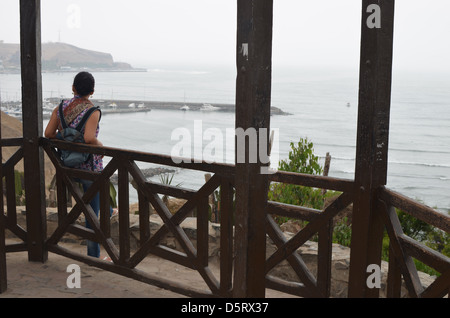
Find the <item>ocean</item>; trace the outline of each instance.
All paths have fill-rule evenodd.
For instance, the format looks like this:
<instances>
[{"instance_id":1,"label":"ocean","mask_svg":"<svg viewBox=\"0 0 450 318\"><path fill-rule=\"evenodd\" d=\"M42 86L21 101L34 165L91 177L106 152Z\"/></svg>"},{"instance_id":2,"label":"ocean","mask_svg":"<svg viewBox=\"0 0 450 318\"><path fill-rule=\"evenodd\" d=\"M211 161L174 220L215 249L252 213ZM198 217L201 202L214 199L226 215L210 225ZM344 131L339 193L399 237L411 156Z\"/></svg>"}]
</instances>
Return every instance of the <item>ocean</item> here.
<instances>
[{"instance_id":1,"label":"ocean","mask_svg":"<svg viewBox=\"0 0 450 318\"><path fill-rule=\"evenodd\" d=\"M450 75L394 71L393 78L390 128L387 187L445 213L450 211ZM314 145L315 153L323 163L327 152L332 157L329 175L334 177L354 179L359 75L357 70L329 69L277 69L273 69L272 104L291 115L271 115L271 127L277 134L278 147L274 147L272 158L287 159L291 142L297 143L300 138L308 138ZM234 145L226 142L226 130L234 128L234 113L211 111L184 111L155 109L145 113L105 114L102 118L99 138L105 146L170 155L181 140L178 131L189 132L192 142L204 149L192 149L192 154L209 155L205 149L212 142L207 133L215 132L215 137L222 136L223 153L216 151L216 160L226 162L233 157ZM93 98L104 100L162 101L207 103L212 105L222 103L235 104L235 69L231 68L149 68L147 72L95 72L96 88ZM43 73L43 98L56 97L71 98L71 84L75 73ZM20 99L20 74L0 74L1 102ZM172 183L188 188L198 189L204 182L204 172L176 169ZM149 164L138 163L142 168L153 167Z\"/></svg>"}]
</instances>

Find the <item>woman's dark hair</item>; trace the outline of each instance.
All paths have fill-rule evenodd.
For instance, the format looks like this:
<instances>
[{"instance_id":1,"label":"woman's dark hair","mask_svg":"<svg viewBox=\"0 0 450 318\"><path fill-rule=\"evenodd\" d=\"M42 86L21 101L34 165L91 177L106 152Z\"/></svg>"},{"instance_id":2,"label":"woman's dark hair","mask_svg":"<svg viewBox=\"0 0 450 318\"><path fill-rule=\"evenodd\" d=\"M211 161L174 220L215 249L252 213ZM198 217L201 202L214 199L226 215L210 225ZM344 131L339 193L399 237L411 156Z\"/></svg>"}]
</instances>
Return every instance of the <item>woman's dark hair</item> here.
<instances>
[{"instance_id":1,"label":"woman's dark hair","mask_svg":"<svg viewBox=\"0 0 450 318\"><path fill-rule=\"evenodd\" d=\"M73 85L78 95L83 96L85 96L93 93L94 91L95 84L95 80L93 76L88 72L80 72L75 76L74 80Z\"/></svg>"}]
</instances>

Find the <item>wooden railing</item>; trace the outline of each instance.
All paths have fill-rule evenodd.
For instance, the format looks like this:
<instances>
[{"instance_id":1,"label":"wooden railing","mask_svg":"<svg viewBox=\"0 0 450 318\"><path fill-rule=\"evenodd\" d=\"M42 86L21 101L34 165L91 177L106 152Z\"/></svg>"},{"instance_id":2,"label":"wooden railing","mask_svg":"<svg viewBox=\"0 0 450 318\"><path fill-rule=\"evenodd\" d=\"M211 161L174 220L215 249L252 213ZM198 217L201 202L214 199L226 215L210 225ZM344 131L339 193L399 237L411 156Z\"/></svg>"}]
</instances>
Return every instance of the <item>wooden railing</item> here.
<instances>
[{"instance_id":1,"label":"wooden railing","mask_svg":"<svg viewBox=\"0 0 450 318\"><path fill-rule=\"evenodd\" d=\"M17 224L16 194L15 185L15 174L14 169L17 164L23 157L23 138L13 138L9 139L1 139L1 153L4 147L18 147L11 157L6 160L1 166L2 194L0 204L1 204L0 223L0 293L6 291L7 287L6 252L25 251L27 247L26 245L27 235L26 230ZM22 243L5 245L5 230L8 229L23 241ZM7 214L4 213L4 198L6 199Z\"/></svg>"},{"instance_id":2,"label":"wooden railing","mask_svg":"<svg viewBox=\"0 0 450 318\"><path fill-rule=\"evenodd\" d=\"M47 239L47 250L60 254L145 282L190 296L229 296L231 283L232 240L228 240L232 225L232 215L229 202L234 173L233 166L216 164L207 166L200 163L185 163L175 164L171 157L132 151L119 150L105 147L100 148L81 145L73 147L81 151L99 153L112 158L100 173L77 170L64 167L59 160L55 147L63 148L68 146L65 142L43 139L41 144L56 168L56 180L58 195L58 227ZM189 190L156 183L146 180L136 162L155 163L211 172L215 175L197 191ZM135 267L150 253L197 271L208 286L208 291L195 290L187 286L181 286L175 282L167 281L139 270ZM219 278L215 277L208 264L208 231L209 197L219 186L222 190L221 233L220 259L221 269ZM62 237L67 232L101 243L114 263L108 263L83 255L76 254L59 246L58 243ZM133 179L138 191L139 209L140 245L133 254L130 249L129 208L129 174ZM119 247L115 246L112 240L109 225L109 178L118 171ZM197 242L195 246L180 226L181 222L195 209L197 214ZM177 211L172 214L159 196L160 194L187 199L186 203ZM149 204L151 204L165 224L154 233L150 233L149 220ZM173 234L183 251L174 250L160 244L161 240L168 233ZM96 217L89 203L97 192L100 192L100 222ZM85 179L94 182L84 194L73 182L73 178ZM82 212L92 226L92 230L72 224ZM68 214L65 199L66 187L77 202Z\"/></svg>"},{"instance_id":3,"label":"wooden railing","mask_svg":"<svg viewBox=\"0 0 450 318\"><path fill-rule=\"evenodd\" d=\"M23 138L12 138L8 139L2 139L1 142L2 149L5 147L17 147L16 151L2 164L2 181L4 177L4 187L2 187L3 196L6 198L6 213L4 216L5 227L9 229L14 235L23 241L20 243L6 245L6 252L19 251L23 251L27 250L27 233L25 228L18 224L17 219L16 194L15 177L15 167L23 158ZM4 204L2 196L2 206Z\"/></svg>"},{"instance_id":4,"label":"wooden railing","mask_svg":"<svg viewBox=\"0 0 450 318\"><path fill-rule=\"evenodd\" d=\"M56 169L58 226L46 239L46 248L50 251L134 279L192 297L231 297L233 288L233 199L235 171L233 165L182 162L176 165L170 156L84 145L75 145L60 141L41 138L41 144ZM337 191L341 194L323 210L319 210L269 201L266 222L267 234L277 248L265 261L266 287L301 297L330 297L333 219L356 199L354 180L349 180L279 171L268 176L270 182L278 182ZM402 277L411 297L444 297L450 290L450 259L408 237L402 232L394 206L444 231L450 233L450 219L446 216L383 187L379 189L378 196L384 222L391 243L388 279L388 297L399 297ZM139 162L151 163L213 173L211 178L197 191L157 183L147 180L138 166ZM20 146L16 153L2 165L2 174L5 178L7 202L6 227L24 242L6 247L7 252L27 250L27 231L17 225L16 207L14 197L14 166L22 158L21 139L2 140L2 146ZM198 289L156 276L136 268L149 254L154 255L197 271L205 282L207 289ZM220 274L213 273L208 260L208 197L220 187ZM111 159L102 172L97 173L63 167L55 148L69 148L80 151L101 154ZM59 244L66 232L100 243L114 262L107 262L69 250ZM129 176L133 178L138 193L139 209L139 246L135 251L130 249ZM117 170L118 176L119 239L118 246L114 243L111 234L109 212L109 179ZM317 275L311 273L297 250L316 233L318 235ZM272 214L307 221L307 225L288 240L274 220ZM429 288L423 288L412 260L413 257L442 273ZM286 281L271 275L270 271L282 261L286 260L298 277L298 282ZM197 219L197 236L194 243L179 225L195 208ZM171 213L159 195L181 198L187 201L175 213ZM153 233L149 228L150 204L165 224ZM161 244L162 238L168 233L173 234L182 250L175 250ZM96 217L88 202L99 192L101 205L99 218ZM85 193L74 183L74 178L90 180L94 183ZM93 229L78 225L74 222L83 213ZM67 190L72 195L76 203L70 210L67 204Z\"/></svg>"},{"instance_id":5,"label":"wooden railing","mask_svg":"<svg viewBox=\"0 0 450 318\"><path fill-rule=\"evenodd\" d=\"M303 297L330 297L331 274L333 218L342 210L352 203L353 191L353 181L312 175L279 171L270 176L270 181L338 191L343 193L322 211L309 208L270 201L268 202L267 227L267 233L278 248L266 261L266 275L267 287ZM316 278L310 271L296 250L318 232L318 249L317 272ZM272 218L272 214L293 219L308 221L308 224L291 238L287 240L280 228ZM301 283L287 282L269 275L269 271L283 260L287 260L297 275Z\"/></svg>"},{"instance_id":6,"label":"wooden railing","mask_svg":"<svg viewBox=\"0 0 450 318\"><path fill-rule=\"evenodd\" d=\"M384 223L390 240L389 269L387 292L387 297L400 297L401 287L401 277L403 276L404 281L410 297L443 297L450 292L450 258L445 256L404 234L395 207L410 215L447 233L450 233L450 217L397 193L383 187L380 191L379 197L381 202L384 207L382 211ZM425 290L421 283L413 258L415 258L442 274L429 286Z\"/></svg>"}]
</instances>

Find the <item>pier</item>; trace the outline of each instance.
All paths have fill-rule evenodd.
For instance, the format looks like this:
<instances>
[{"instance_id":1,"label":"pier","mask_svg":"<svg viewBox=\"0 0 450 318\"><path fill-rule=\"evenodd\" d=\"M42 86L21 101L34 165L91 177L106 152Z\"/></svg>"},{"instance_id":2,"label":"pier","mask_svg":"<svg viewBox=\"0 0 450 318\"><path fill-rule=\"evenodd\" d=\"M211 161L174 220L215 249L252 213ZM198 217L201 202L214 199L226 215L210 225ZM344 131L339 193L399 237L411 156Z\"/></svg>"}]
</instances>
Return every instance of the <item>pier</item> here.
<instances>
[{"instance_id":1,"label":"pier","mask_svg":"<svg viewBox=\"0 0 450 318\"><path fill-rule=\"evenodd\" d=\"M149 112L154 109L181 111L231 112L234 113L236 108L234 104L228 104L220 103L216 104L194 103L192 102L188 103L164 101L121 100L111 100L91 99L94 105L100 106L103 114L114 114L140 112ZM9 101L1 104L1 110L7 114L22 120L22 101ZM61 102L61 98L52 97L45 100L43 104L43 119L49 119L54 108ZM273 106L271 108L271 115L290 115L290 114L277 107ZM187 106L187 110L183 109Z\"/></svg>"}]
</instances>

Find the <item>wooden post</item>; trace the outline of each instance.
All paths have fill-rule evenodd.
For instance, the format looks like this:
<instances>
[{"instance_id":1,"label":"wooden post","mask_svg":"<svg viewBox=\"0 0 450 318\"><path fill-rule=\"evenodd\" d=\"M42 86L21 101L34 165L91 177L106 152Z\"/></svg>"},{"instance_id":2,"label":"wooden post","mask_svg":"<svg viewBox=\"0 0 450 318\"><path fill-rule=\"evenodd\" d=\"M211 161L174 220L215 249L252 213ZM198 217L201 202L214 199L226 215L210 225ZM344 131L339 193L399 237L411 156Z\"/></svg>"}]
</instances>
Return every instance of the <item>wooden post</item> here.
<instances>
[{"instance_id":1,"label":"wooden post","mask_svg":"<svg viewBox=\"0 0 450 318\"><path fill-rule=\"evenodd\" d=\"M388 160L388 143L391 89L394 12L394 0L379 1L371 0L363 0L362 12L361 53L357 145L355 171L355 199L353 207L352 228L351 257L349 279L349 297L378 297L380 291L376 288L370 289L365 285L368 276L367 269L369 264L381 264L381 254L383 230L383 226L380 216L376 192L379 187L386 184Z\"/></svg>"},{"instance_id":2,"label":"wooden post","mask_svg":"<svg viewBox=\"0 0 450 318\"><path fill-rule=\"evenodd\" d=\"M4 214L3 192L0 197L0 294L7 290L7 278L6 257L5 233L6 222ZM0 145L0 180L2 180L1 175L2 177L2 148ZM1 139L1 123L0 125L0 141ZM3 185L0 181L1 188L3 189ZM0 124L1 122L1 111L0 113Z\"/></svg>"},{"instance_id":3,"label":"wooden post","mask_svg":"<svg viewBox=\"0 0 450 318\"><path fill-rule=\"evenodd\" d=\"M23 136L25 188L26 198L28 255L30 261L38 261L45 262L47 258L47 252L44 246L44 241L46 237L46 218L45 195L44 161L43 152L38 142L43 132L42 109L41 55L40 0L20 0L20 21L22 93Z\"/></svg>"},{"instance_id":4,"label":"wooden post","mask_svg":"<svg viewBox=\"0 0 450 318\"><path fill-rule=\"evenodd\" d=\"M241 129L250 135L256 131L257 138L249 138L247 143L242 137L236 136L236 178L235 182L236 194L235 239L235 265L233 289L233 297L265 297L265 279L266 215L268 184L267 174L261 174L261 169L264 165L260 157L260 148L268 150L270 126L271 74L272 31L273 11L273 0L259 0L255 1L237 0L237 69L236 92L236 130ZM239 152L244 143L245 154ZM264 134L265 142L260 140L260 134ZM252 155L255 160L251 161Z\"/></svg>"}]
</instances>

